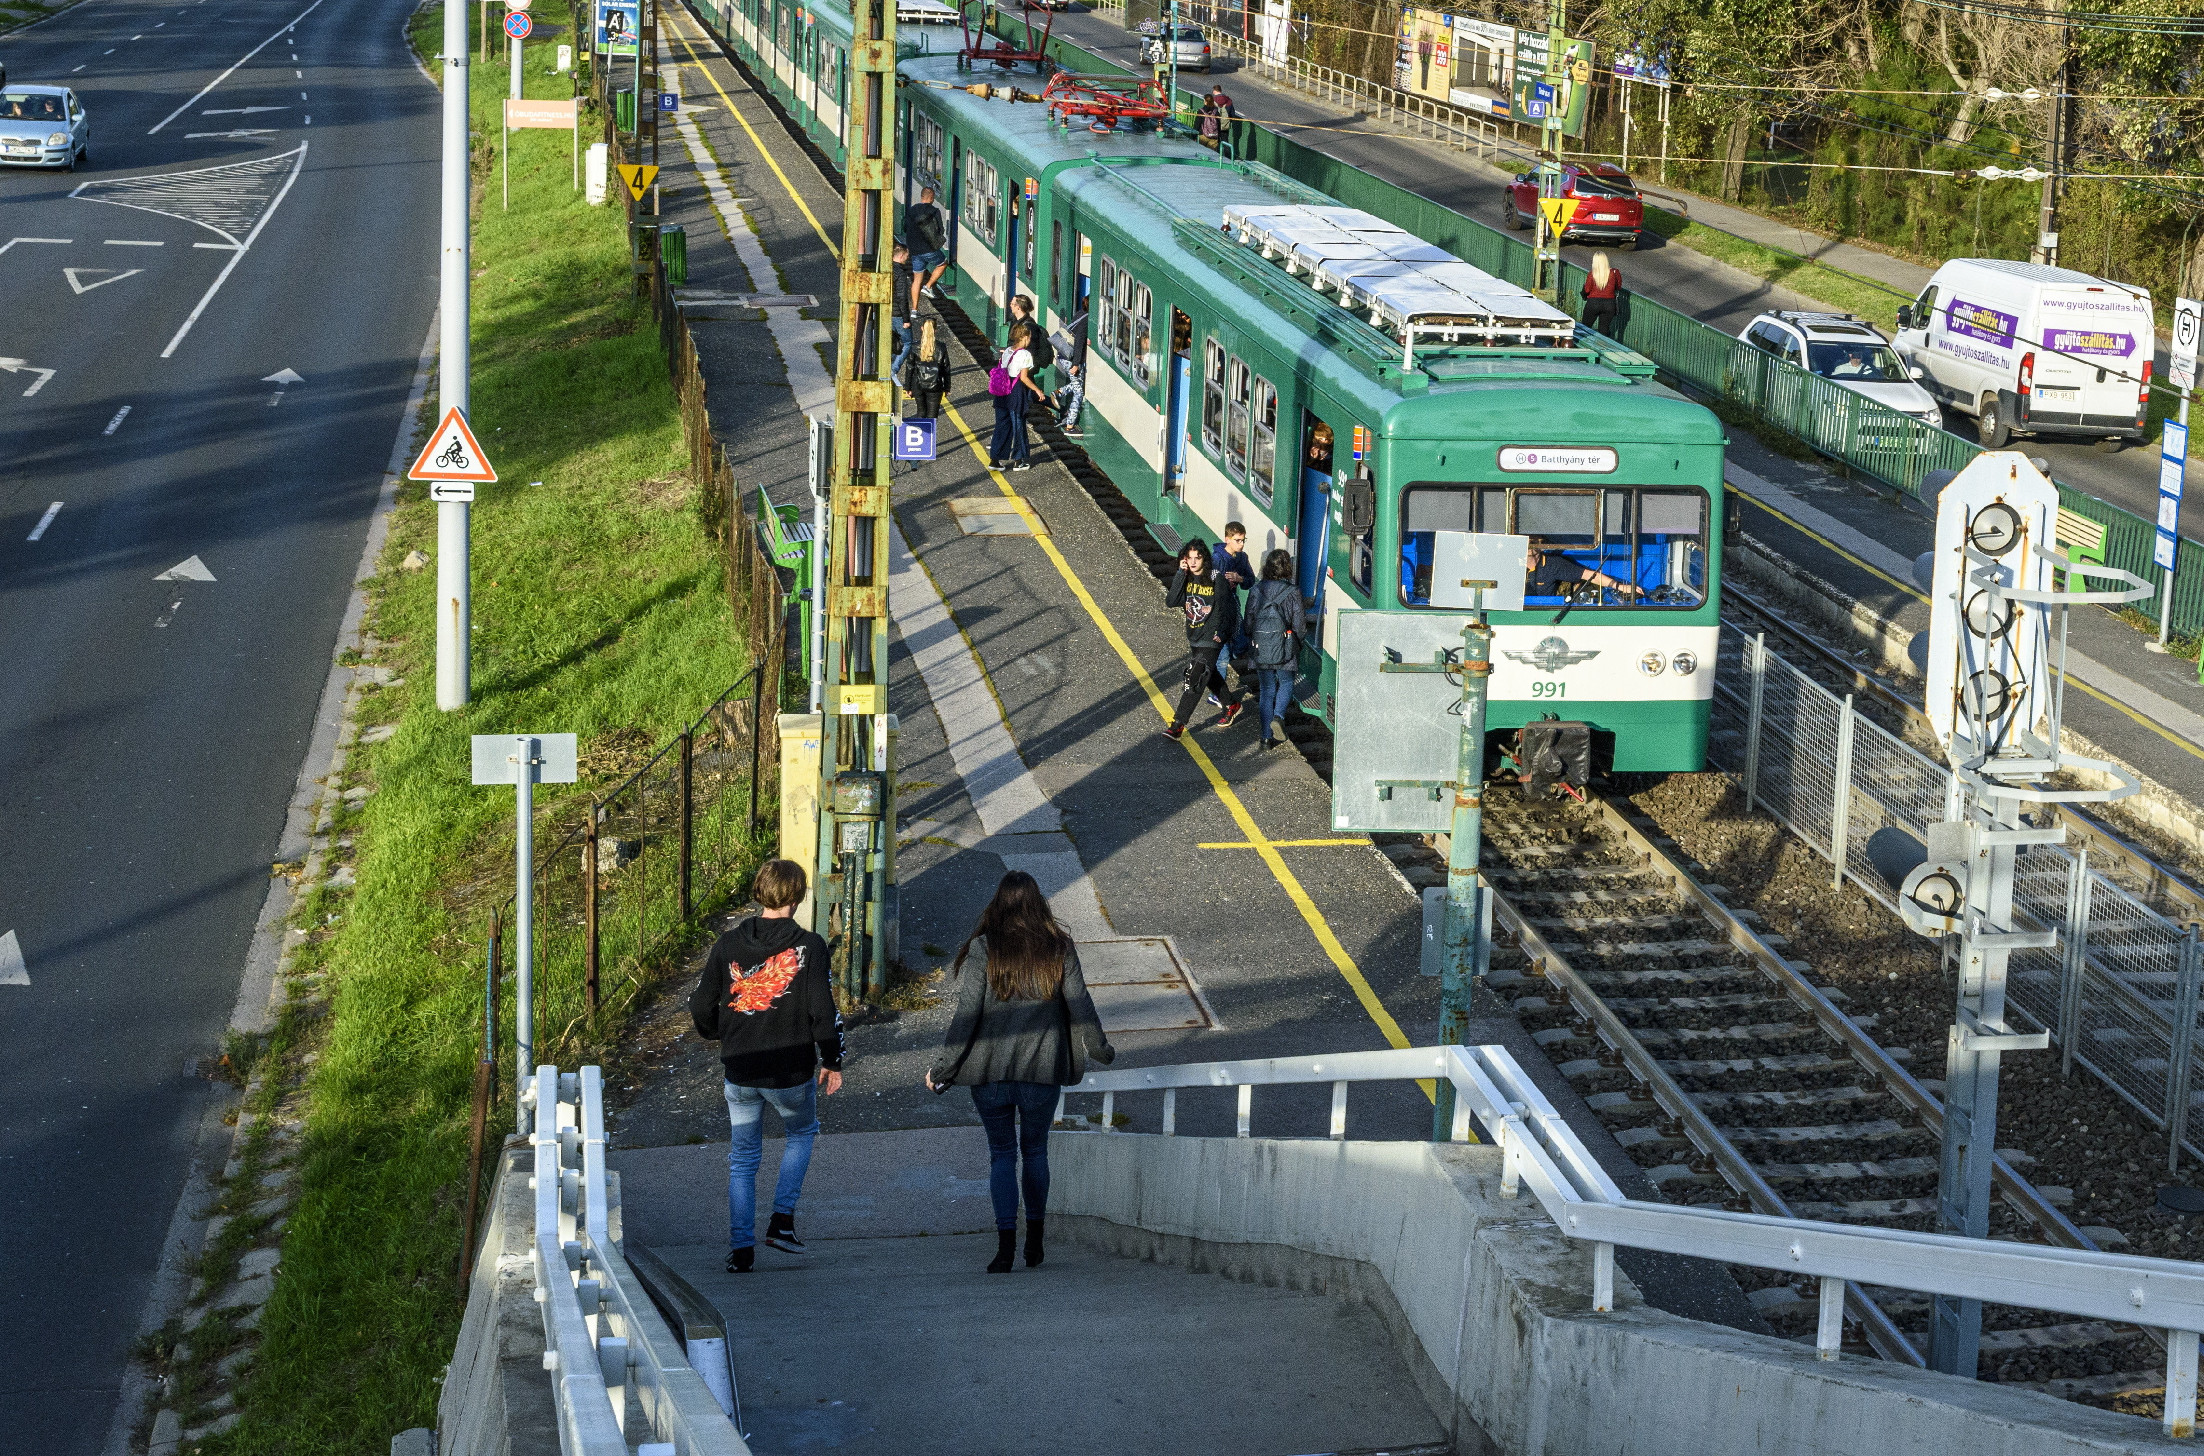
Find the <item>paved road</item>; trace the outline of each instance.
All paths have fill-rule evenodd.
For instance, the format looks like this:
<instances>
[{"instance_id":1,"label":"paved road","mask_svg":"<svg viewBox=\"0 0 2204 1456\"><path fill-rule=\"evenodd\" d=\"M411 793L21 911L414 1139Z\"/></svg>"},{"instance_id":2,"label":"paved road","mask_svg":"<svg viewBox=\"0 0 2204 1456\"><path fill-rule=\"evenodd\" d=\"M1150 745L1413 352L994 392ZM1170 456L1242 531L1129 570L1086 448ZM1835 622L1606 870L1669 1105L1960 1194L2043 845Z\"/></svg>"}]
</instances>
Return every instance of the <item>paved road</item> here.
<instances>
[{"instance_id":1,"label":"paved road","mask_svg":"<svg viewBox=\"0 0 2204 1456\"><path fill-rule=\"evenodd\" d=\"M1350 121L1305 94L1236 74L1236 62L1220 55L1215 76L1182 73L1181 84L1200 93L1214 80L1225 83L1241 113L1254 120L1280 124L1281 133L1487 224L1501 226L1505 171L1452 149ZM1631 289L1734 335L1760 313L1774 308L1820 310L1827 306L1647 233L1639 252L1614 257ZM2156 516L2158 453L2154 447L2130 448L2116 455L2101 454L2092 444L2025 439L2021 448L2048 459L2056 478L2151 520ZM1137 43L1112 14L1073 12L1056 16L1055 35L1116 62L1138 70ZM2182 525L2187 535L2204 540L2204 489L2185 503ZM1918 280L1914 287L1925 286L1931 270L1894 262L1880 271ZM1946 426L1972 439L1973 421L1950 414ZM1572 245L1565 253L1580 264L1589 260L1590 246ZM2166 365L2162 353L2155 370L2162 378Z\"/></svg>"},{"instance_id":2,"label":"paved road","mask_svg":"<svg viewBox=\"0 0 2204 1456\"><path fill-rule=\"evenodd\" d=\"M28 1334L0 1377L0 1451L76 1456L106 1441L126 1356L200 1124L217 1092L186 1066L219 1046L371 510L434 305L436 104L399 31L412 0L92 0L0 43L12 82L63 81L80 89L94 121L92 166L77 175L0 170L0 355L34 367L0 375L0 932L16 933L31 981L0 989L0 1325ZM213 581L154 580L194 556ZM281 394L262 378L288 368L304 377Z\"/></svg>"}]
</instances>

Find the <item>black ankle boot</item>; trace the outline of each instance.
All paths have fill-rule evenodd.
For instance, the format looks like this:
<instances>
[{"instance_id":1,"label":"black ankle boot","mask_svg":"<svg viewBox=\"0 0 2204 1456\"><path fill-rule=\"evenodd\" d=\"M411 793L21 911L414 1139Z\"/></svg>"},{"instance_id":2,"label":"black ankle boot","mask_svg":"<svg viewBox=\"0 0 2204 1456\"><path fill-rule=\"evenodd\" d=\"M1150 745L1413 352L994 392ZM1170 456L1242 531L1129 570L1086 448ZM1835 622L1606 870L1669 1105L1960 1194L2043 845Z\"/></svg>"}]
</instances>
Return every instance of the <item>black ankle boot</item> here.
<instances>
[{"instance_id":1,"label":"black ankle boot","mask_svg":"<svg viewBox=\"0 0 2204 1456\"><path fill-rule=\"evenodd\" d=\"M1014 1230L999 1230L998 1235L998 1249L995 1257L987 1267L987 1272L994 1273L1012 1272L1014 1265L1016 1234Z\"/></svg>"},{"instance_id":2,"label":"black ankle boot","mask_svg":"<svg viewBox=\"0 0 2204 1456\"><path fill-rule=\"evenodd\" d=\"M1029 1217L1026 1223L1026 1235L1024 1249L1024 1261L1027 1268L1038 1267L1043 1261L1044 1218Z\"/></svg>"}]
</instances>

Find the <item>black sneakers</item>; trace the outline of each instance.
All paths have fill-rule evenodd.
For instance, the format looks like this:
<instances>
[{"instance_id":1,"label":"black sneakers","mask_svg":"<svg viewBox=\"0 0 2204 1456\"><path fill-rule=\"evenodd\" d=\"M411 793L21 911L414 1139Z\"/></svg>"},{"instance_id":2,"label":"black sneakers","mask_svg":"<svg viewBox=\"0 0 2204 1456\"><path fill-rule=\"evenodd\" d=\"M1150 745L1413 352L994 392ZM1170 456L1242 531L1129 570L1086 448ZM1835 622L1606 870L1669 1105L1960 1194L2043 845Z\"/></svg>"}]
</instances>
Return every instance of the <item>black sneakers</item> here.
<instances>
[{"instance_id":1,"label":"black sneakers","mask_svg":"<svg viewBox=\"0 0 2204 1456\"><path fill-rule=\"evenodd\" d=\"M1242 703L1235 701L1227 706L1212 727L1219 729L1230 728L1243 714L1246 706Z\"/></svg>"},{"instance_id":2,"label":"black sneakers","mask_svg":"<svg viewBox=\"0 0 2204 1456\"><path fill-rule=\"evenodd\" d=\"M737 1274L752 1272L755 1262L755 1246L745 1246L731 1250L725 1265L726 1272Z\"/></svg>"},{"instance_id":3,"label":"black sneakers","mask_svg":"<svg viewBox=\"0 0 2204 1456\"><path fill-rule=\"evenodd\" d=\"M771 1246L782 1251L794 1254L808 1253L807 1247L795 1232L793 1216L776 1213L771 1216L765 1241Z\"/></svg>"}]
</instances>

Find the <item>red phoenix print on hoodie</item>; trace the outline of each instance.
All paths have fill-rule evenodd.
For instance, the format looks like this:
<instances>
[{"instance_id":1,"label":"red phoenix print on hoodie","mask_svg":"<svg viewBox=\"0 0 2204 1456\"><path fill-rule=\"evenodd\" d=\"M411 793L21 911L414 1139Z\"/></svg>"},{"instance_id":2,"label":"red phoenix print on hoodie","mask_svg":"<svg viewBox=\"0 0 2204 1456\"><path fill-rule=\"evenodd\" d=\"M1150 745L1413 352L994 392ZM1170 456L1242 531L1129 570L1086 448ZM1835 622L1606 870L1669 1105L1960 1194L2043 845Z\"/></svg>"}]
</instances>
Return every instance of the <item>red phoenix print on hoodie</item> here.
<instances>
[{"instance_id":1,"label":"red phoenix print on hoodie","mask_svg":"<svg viewBox=\"0 0 2204 1456\"><path fill-rule=\"evenodd\" d=\"M767 1010L793 983L802 965L800 948L792 946L772 956L747 975L731 977L731 991L728 1007L734 1012L753 1013Z\"/></svg>"}]
</instances>

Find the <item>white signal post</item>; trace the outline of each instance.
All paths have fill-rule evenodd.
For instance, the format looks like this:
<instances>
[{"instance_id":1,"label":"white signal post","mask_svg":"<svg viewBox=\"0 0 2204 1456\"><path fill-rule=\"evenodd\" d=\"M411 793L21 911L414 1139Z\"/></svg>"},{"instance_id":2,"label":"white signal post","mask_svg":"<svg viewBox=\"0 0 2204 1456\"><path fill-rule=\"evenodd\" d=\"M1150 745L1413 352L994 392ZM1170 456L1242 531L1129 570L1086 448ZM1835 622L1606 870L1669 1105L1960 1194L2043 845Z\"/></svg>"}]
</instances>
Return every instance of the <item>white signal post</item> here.
<instances>
[{"instance_id":1,"label":"white signal post","mask_svg":"<svg viewBox=\"0 0 2204 1456\"><path fill-rule=\"evenodd\" d=\"M2169 356L2169 379L2180 392L2177 421L2163 426L2159 510L2154 559L2164 572L2157 640L2149 645L2152 651L2166 652L2170 631L2174 576L2178 558L2179 512L2184 491L2188 441L2189 407L2194 388L2200 334L2204 334L2204 302L2177 297Z\"/></svg>"},{"instance_id":2,"label":"white signal post","mask_svg":"<svg viewBox=\"0 0 2204 1456\"><path fill-rule=\"evenodd\" d=\"M469 409L470 333L469 109L468 6L455 0L445 5L442 96L439 411L444 418L464 418ZM446 500L437 506L436 697L438 709L449 712L466 706L470 696L470 504Z\"/></svg>"}]
</instances>

